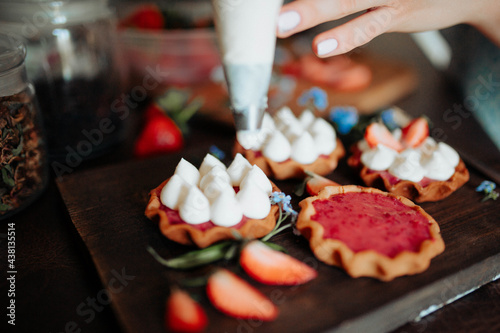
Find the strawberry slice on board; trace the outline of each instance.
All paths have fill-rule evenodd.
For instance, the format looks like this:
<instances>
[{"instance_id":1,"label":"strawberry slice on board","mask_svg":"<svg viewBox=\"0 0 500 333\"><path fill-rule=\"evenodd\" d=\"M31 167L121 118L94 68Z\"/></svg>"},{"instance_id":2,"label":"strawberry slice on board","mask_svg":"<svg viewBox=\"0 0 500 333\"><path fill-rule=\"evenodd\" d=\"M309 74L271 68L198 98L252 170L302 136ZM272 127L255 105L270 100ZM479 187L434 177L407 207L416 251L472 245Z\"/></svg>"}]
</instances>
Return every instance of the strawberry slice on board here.
<instances>
[{"instance_id":1,"label":"strawberry slice on board","mask_svg":"<svg viewBox=\"0 0 500 333\"><path fill-rule=\"evenodd\" d=\"M306 171L308 178L306 182L306 190L310 195L314 196L318 194L324 187L329 186L339 186L341 185L329 179L309 171Z\"/></svg>"},{"instance_id":2,"label":"strawberry slice on board","mask_svg":"<svg viewBox=\"0 0 500 333\"><path fill-rule=\"evenodd\" d=\"M159 154L179 151L183 147L184 143L183 135L180 129L172 119L165 115L158 115L148 119L143 129L135 143L134 150L134 154L136 157L143 158Z\"/></svg>"},{"instance_id":3,"label":"strawberry slice on board","mask_svg":"<svg viewBox=\"0 0 500 333\"><path fill-rule=\"evenodd\" d=\"M406 126L402 130L402 141L404 146L414 148L419 146L429 135L429 127L427 119L423 117L420 117L413 120Z\"/></svg>"},{"instance_id":4,"label":"strawberry slice on board","mask_svg":"<svg viewBox=\"0 0 500 333\"><path fill-rule=\"evenodd\" d=\"M366 127L364 137L371 148L373 148L380 144L393 149L399 152L403 150L404 146L397 140L393 137L392 133L388 130L386 126L380 123L374 122Z\"/></svg>"},{"instance_id":5,"label":"strawberry slice on board","mask_svg":"<svg viewBox=\"0 0 500 333\"><path fill-rule=\"evenodd\" d=\"M240 264L249 276L262 283L272 285L296 285L303 284L317 277L316 270L304 263L284 253L272 249L260 241L254 240L247 244L240 253Z\"/></svg>"},{"instance_id":6,"label":"strawberry slice on board","mask_svg":"<svg viewBox=\"0 0 500 333\"><path fill-rule=\"evenodd\" d=\"M192 299L188 293L179 289L174 289L167 300L166 306L165 325L168 331L182 333L191 333L202 332L206 327L208 323L207 315L199 303Z\"/></svg>"},{"instance_id":7,"label":"strawberry slice on board","mask_svg":"<svg viewBox=\"0 0 500 333\"><path fill-rule=\"evenodd\" d=\"M278 308L265 296L247 282L228 270L224 269L220 269L209 277L206 288L208 297L215 308L229 316L242 319L253 319L265 321L272 321L278 316L279 312Z\"/></svg>"}]
</instances>

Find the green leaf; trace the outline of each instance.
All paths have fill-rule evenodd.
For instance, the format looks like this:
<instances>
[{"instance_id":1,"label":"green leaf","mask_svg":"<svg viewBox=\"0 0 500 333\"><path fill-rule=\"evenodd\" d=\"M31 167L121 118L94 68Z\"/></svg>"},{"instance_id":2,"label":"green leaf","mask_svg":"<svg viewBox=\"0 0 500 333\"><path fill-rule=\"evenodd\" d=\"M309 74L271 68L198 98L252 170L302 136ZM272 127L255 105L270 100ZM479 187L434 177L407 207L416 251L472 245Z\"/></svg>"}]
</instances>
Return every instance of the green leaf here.
<instances>
[{"instance_id":1,"label":"green leaf","mask_svg":"<svg viewBox=\"0 0 500 333\"><path fill-rule=\"evenodd\" d=\"M11 166L12 165L8 164L4 166L4 170L5 169L10 173L8 174L13 175L13 171Z\"/></svg>"},{"instance_id":2,"label":"green leaf","mask_svg":"<svg viewBox=\"0 0 500 333\"><path fill-rule=\"evenodd\" d=\"M288 253L288 251L283 247L275 243L270 242L266 241L262 241L262 243L263 243L269 247L273 249L281 252L289 254Z\"/></svg>"},{"instance_id":3,"label":"green leaf","mask_svg":"<svg viewBox=\"0 0 500 333\"><path fill-rule=\"evenodd\" d=\"M170 89L161 97L157 101L160 106L165 110L170 113L176 113L180 111L186 102L187 98L187 94L182 91L174 89Z\"/></svg>"},{"instance_id":4,"label":"green leaf","mask_svg":"<svg viewBox=\"0 0 500 333\"><path fill-rule=\"evenodd\" d=\"M23 147L23 138L22 135L18 146L14 149L12 151L13 156L19 156L22 151Z\"/></svg>"},{"instance_id":5,"label":"green leaf","mask_svg":"<svg viewBox=\"0 0 500 333\"><path fill-rule=\"evenodd\" d=\"M189 269L201 266L212 263L219 260L224 259L226 253L230 247L233 242L229 241L219 243L206 248L189 252L185 254L168 260L160 257L156 251L150 247L147 248L151 255L161 264L170 268L179 269Z\"/></svg>"},{"instance_id":6,"label":"green leaf","mask_svg":"<svg viewBox=\"0 0 500 333\"><path fill-rule=\"evenodd\" d=\"M239 243L235 242L228 248L228 249L225 254L224 259L226 260L230 260L234 258L237 255L239 247Z\"/></svg>"},{"instance_id":7,"label":"green leaf","mask_svg":"<svg viewBox=\"0 0 500 333\"><path fill-rule=\"evenodd\" d=\"M1 171L2 175L2 179L4 183L10 187L14 187L15 186L15 182L14 179L7 174L7 170L4 168L3 167Z\"/></svg>"},{"instance_id":8,"label":"green leaf","mask_svg":"<svg viewBox=\"0 0 500 333\"><path fill-rule=\"evenodd\" d=\"M179 113L175 115L175 121L179 124L186 124L189 119L200 109L204 102L203 98L197 97L188 105L182 109Z\"/></svg>"},{"instance_id":9,"label":"green leaf","mask_svg":"<svg viewBox=\"0 0 500 333\"><path fill-rule=\"evenodd\" d=\"M13 208L9 205L5 204L0 204L0 211L8 211L12 209Z\"/></svg>"}]
</instances>

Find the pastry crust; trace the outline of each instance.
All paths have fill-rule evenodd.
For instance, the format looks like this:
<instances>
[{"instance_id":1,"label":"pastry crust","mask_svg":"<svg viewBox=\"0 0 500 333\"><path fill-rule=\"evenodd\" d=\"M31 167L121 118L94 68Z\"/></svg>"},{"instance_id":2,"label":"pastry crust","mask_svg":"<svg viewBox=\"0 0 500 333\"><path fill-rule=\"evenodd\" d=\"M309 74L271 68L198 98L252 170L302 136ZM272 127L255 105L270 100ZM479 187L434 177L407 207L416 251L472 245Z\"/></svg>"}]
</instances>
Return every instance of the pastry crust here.
<instances>
[{"instance_id":1,"label":"pastry crust","mask_svg":"<svg viewBox=\"0 0 500 333\"><path fill-rule=\"evenodd\" d=\"M291 179L302 179L306 176L305 171L310 171L323 176L328 174L335 170L340 159L345 156L345 150L340 140L337 137L337 145L333 152L326 157L324 156L318 158L317 160L310 164L301 164L293 160L289 159L283 162L276 162L262 155L257 155L255 151L251 150L246 150L236 141L233 154L240 153L253 165L254 164L261 168L267 176L278 180Z\"/></svg>"},{"instance_id":2,"label":"pastry crust","mask_svg":"<svg viewBox=\"0 0 500 333\"><path fill-rule=\"evenodd\" d=\"M232 230L236 230L242 237L251 239L263 237L271 231L276 224L276 219L279 213L279 209L277 205L272 205L270 213L263 219L249 219L238 229L228 227L214 226L211 228L203 231L186 223L174 224L170 223L165 210L161 209L162 205L159 196L163 187L167 183L169 179L167 179L156 188L150 191L150 198L145 211L145 215L150 219L158 222L160 230L164 236L173 241L186 245L195 245L201 248L204 248L218 241L224 240L237 239ZM271 182L273 191L281 192L279 188Z\"/></svg>"},{"instance_id":3,"label":"pastry crust","mask_svg":"<svg viewBox=\"0 0 500 333\"><path fill-rule=\"evenodd\" d=\"M342 267L351 277L373 277L385 281L389 281L399 276L417 274L427 269L432 258L444 251L445 246L441 236L439 227L436 221L420 207L406 198L398 196L372 188L368 188L352 185L345 186L327 186L317 196L307 198L300 202L301 211L297 221L297 228L304 237L308 239L312 250L317 258L327 264ZM323 238L324 229L321 224L310 218L316 213L313 203L317 199L326 199L336 195L349 192L378 193L399 201L408 207L416 210L429 221L429 230L431 239L425 240L421 243L419 252L403 251L392 258L373 250L367 250L356 252L352 251L345 243L339 240Z\"/></svg>"},{"instance_id":4,"label":"pastry crust","mask_svg":"<svg viewBox=\"0 0 500 333\"><path fill-rule=\"evenodd\" d=\"M360 176L364 183L368 186L380 188L385 188L388 192L405 197L419 203L428 202L433 202L441 200L447 197L466 183L469 179L469 172L461 158L455 169L455 173L447 181L440 181L432 180L428 185L424 186L418 183L406 180L400 180L393 185L388 177L383 177L383 173L369 169L361 164L357 166L360 170ZM353 167L356 167L356 162L350 158L348 164Z\"/></svg>"},{"instance_id":5,"label":"pastry crust","mask_svg":"<svg viewBox=\"0 0 500 333\"><path fill-rule=\"evenodd\" d=\"M401 180L395 184L391 184L390 180L384 177L378 172L370 170L366 167L361 168L360 176L366 185L371 186L380 187L381 184L391 193L405 197L419 203L426 202L433 202L441 200L447 197L463 185L469 180L469 173L464 163L461 159L451 178L445 181L433 181L424 187L418 183L405 180Z\"/></svg>"}]
</instances>

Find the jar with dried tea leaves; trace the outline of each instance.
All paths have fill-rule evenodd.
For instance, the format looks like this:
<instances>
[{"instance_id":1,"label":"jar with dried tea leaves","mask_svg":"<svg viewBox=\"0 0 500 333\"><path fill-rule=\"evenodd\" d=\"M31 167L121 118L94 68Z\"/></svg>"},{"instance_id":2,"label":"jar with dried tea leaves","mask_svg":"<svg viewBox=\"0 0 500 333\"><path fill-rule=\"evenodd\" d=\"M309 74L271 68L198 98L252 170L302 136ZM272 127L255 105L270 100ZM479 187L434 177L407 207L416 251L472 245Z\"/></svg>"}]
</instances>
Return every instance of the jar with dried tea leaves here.
<instances>
[{"instance_id":1,"label":"jar with dried tea leaves","mask_svg":"<svg viewBox=\"0 0 500 333\"><path fill-rule=\"evenodd\" d=\"M24 44L11 36L0 34L0 169L1 173L0 184L0 219L4 219L24 208L35 200L43 191L47 182L48 174L45 149L39 111L34 92L33 86L28 82L24 62L26 51Z\"/></svg>"}]
</instances>

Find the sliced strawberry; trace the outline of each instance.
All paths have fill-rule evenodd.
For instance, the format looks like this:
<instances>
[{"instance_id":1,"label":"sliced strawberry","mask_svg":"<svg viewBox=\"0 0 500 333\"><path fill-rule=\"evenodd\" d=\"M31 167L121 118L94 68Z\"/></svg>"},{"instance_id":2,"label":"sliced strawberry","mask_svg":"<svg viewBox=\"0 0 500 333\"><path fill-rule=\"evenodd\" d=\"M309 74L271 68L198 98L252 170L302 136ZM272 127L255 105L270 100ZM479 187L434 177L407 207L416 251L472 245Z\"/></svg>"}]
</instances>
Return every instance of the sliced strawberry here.
<instances>
[{"instance_id":1,"label":"sliced strawberry","mask_svg":"<svg viewBox=\"0 0 500 333\"><path fill-rule=\"evenodd\" d=\"M188 293L179 289L173 290L167 301L166 307L165 324L168 330L173 332L194 333L203 331L209 322L206 314L200 304L193 300Z\"/></svg>"},{"instance_id":2,"label":"sliced strawberry","mask_svg":"<svg viewBox=\"0 0 500 333\"><path fill-rule=\"evenodd\" d=\"M241 252L240 259L240 264L249 276L262 283L272 285L296 285L303 284L313 279L317 276L317 271L306 264L286 254L272 249L259 241L255 240L247 244Z\"/></svg>"},{"instance_id":3,"label":"sliced strawberry","mask_svg":"<svg viewBox=\"0 0 500 333\"><path fill-rule=\"evenodd\" d=\"M395 139L385 125L378 123L372 123L366 127L364 136L366 140L370 147L376 147L379 143L385 146L393 149L397 151L401 151L404 147L399 141Z\"/></svg>"},{"instance_id":4,"label":"sliced strawberry","mask_svg":"<svg viewBox=\"0 0 500 333\"><path fill-rule=\"evenodd\" d=\"M324 187L329 186L340 186L339 184L329 179L316 174L311 172L306 172L309 177L309 178L306 183L306 190L309 194L314 196L318 194Z\"/></svg>"},{"instance_id":5,"label":"sliced strawberry","mask_svg":"<svg viewBox=\"0 0 500 333\"><path fill-rule=\"evenodd\" d=\"M182 132L172 119L167 116L159 115L151 118L147 121L141 133L135 143L134 152L135 156L143 158L158 154L173 152L182 149L184 142Z\"/></svg>"},{"instance_id":6,"label":"sliced strawberry","mask_svg":"<svg viewBox=\"0 0 500 333\"><path fill-rule=\"evenodd\" d=\"M265 321L271 321L275 319L279 312L278 308L265 296L252 286L245 281L226 269L220 269L209 277L207 285L207 295L214 306L220 311L232 317L244 319L255 319Z\"/></svg>"},{"instance_id":7,"label":"sliced strawberry","mask_svg":"<svg viewBox=\"0 0 500 333\"><path fill-rule=\"evenodd\" d=\"M420 117L413 120L406 126L402 130L402 139L404 147L411 147L413 148L419 146L429 135L429 126L427 121L424 117Z\"/></svg>"}]
</instances>

